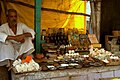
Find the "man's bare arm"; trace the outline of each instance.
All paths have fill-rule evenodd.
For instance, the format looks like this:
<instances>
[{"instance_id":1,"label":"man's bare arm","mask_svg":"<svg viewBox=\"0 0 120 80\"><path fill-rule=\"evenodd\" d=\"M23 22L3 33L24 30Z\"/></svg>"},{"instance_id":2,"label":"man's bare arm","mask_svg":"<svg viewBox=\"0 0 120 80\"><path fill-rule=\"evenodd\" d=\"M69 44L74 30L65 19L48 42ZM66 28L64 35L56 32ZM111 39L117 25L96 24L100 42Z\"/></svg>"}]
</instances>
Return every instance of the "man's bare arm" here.
<instances>
[{"instance_id":1,"label":"man's bare arm","mask_svg":"<svg viewBox=\"0 0 120 80\"><path fill-rule=\"evenodd\" d=\"M8 35L7 40L15 40L15 41L23 43L25 40L23 40L27 37L32 37L31 33L23 33L25 34L21 34L16 36L9 36Z\"/></svg>"},{"instance_id":2,"label":"man's bare arm","mask_svg":"<svg viewBox=\"0 0 120 80\"><path fill-rule=\"evenodd\" d=\"M15 36L9 36L8 34L7 40L15 40Z\"/></svg>"}]
</instances>

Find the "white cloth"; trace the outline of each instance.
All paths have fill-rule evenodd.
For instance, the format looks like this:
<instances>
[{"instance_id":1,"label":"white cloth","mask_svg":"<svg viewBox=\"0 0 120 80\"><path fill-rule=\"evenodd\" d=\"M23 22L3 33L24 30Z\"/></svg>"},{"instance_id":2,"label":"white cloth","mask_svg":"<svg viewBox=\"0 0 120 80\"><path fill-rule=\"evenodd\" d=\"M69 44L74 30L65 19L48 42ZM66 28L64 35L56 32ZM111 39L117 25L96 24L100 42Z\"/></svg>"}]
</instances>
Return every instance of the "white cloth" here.
<instances>
[{"instance_id":1,"label":"white cloth","mask_svg":"<svg viewBox=\"0 0 120 80\"><path fill-rule=\"evenodd\" d=\"M24 24L19 22L18 24L17 22L17 31L15 35L14 32L9 28L8 23L6 23L0 26L0 62L1 62L8 59L12 60L16 60L15 59L17 56L22 54L23 53L29 52L29 50L34 49L34 44L33 46L32 39L33 39L35 34L34 30L28 27ZM33 38L30 37L26 38L24 43L19 43L15 41L11 40L6 40L7 36L10 35L12 36L19 35L27 32L31 33L32 37Z\"/></svg>"}]
</instances>

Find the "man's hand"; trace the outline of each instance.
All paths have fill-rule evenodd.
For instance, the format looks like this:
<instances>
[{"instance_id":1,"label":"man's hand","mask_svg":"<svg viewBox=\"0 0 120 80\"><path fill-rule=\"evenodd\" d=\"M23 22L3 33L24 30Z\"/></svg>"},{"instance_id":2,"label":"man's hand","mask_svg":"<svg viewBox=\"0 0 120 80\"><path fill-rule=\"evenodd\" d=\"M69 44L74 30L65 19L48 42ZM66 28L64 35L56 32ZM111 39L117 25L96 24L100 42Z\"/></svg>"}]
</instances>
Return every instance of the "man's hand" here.
<instances>
[{"instance_id":1,"label":"man's hand","mask_svg":"<svg viewBox=\"0 0 120 80\"><path fill-rule=\"evenodd\" d=\"M15 36L15 39L14 40L18 42L24 43L25 39L25 36L26 35L23 34Z\"/></svg>"}]
</instances>

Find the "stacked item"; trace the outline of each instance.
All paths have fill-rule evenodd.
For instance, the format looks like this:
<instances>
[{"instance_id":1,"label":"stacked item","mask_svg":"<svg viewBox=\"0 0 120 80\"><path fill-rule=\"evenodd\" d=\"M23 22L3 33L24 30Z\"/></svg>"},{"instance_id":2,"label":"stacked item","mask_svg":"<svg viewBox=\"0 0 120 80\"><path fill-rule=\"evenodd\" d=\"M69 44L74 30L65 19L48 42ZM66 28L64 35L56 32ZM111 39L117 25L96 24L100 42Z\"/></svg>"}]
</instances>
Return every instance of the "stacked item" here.
<instances>
[{"instance_id":1,"label":"stacked item","mask_svg":"<svg viewBox=\"0 0 120 80\"><path fill-rule=\"evenodd\" d=\"M16 73L22 73L26 72L35 71L41 70L41 68L38 63L37 63L33 60L31 56L27 56L26 58L21 60L22 59L15 60L13 63L13 71Z\"/></svg>"},{"instance_id":2,"label":"stacked item","mask_svg":"<svg viewBox=\"0 0 120 80\"><path fill-rule=\"evenodd\" d=\"M119 65L120 64L120 60L119 56L116 55L111 53L110 51L106 51L105 49L101 48L102 49L94 48L91 46L90 51L90 56L91 56L102 61L106 63L106 65Z\"/></svg>"}]
</instances>

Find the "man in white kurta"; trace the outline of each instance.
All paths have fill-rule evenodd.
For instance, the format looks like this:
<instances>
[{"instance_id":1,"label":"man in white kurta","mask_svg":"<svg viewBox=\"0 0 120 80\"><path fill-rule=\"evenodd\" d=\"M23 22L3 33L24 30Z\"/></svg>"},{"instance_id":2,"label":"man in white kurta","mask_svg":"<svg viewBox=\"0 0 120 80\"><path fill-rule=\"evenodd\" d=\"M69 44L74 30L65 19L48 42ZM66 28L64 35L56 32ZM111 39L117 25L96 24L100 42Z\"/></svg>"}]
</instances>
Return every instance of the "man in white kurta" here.
<instances>
[{"instance_id":1,"label":"man in white kurta","mask_svg":"<svg viewBox=\"0 0 120 80\"><path fill-rule=\"evenodd\" d=\"M34 50L34 46L32 42L32 38L33 40L34 38L35 33L33 29L30 28L26 25L22 23L18 22L16 22L16 17L14 17L14 13L16 15L17 13L13 11L15 10L10 10L12 11L9 11L9 15L12 15L9 17L13 19L10 20L8 17L9 22L8 20L8 23L6 23L0 26L0 65L3 61L10 60L15 60L16 58L24 53L27 53L31 51L32 50ZM14 27L9 27L14 23L16 26ZM26 34L30 34L32 36L25 36ZM24 34L24 39L23 37Z\"/></svg>"}]
</instances>

